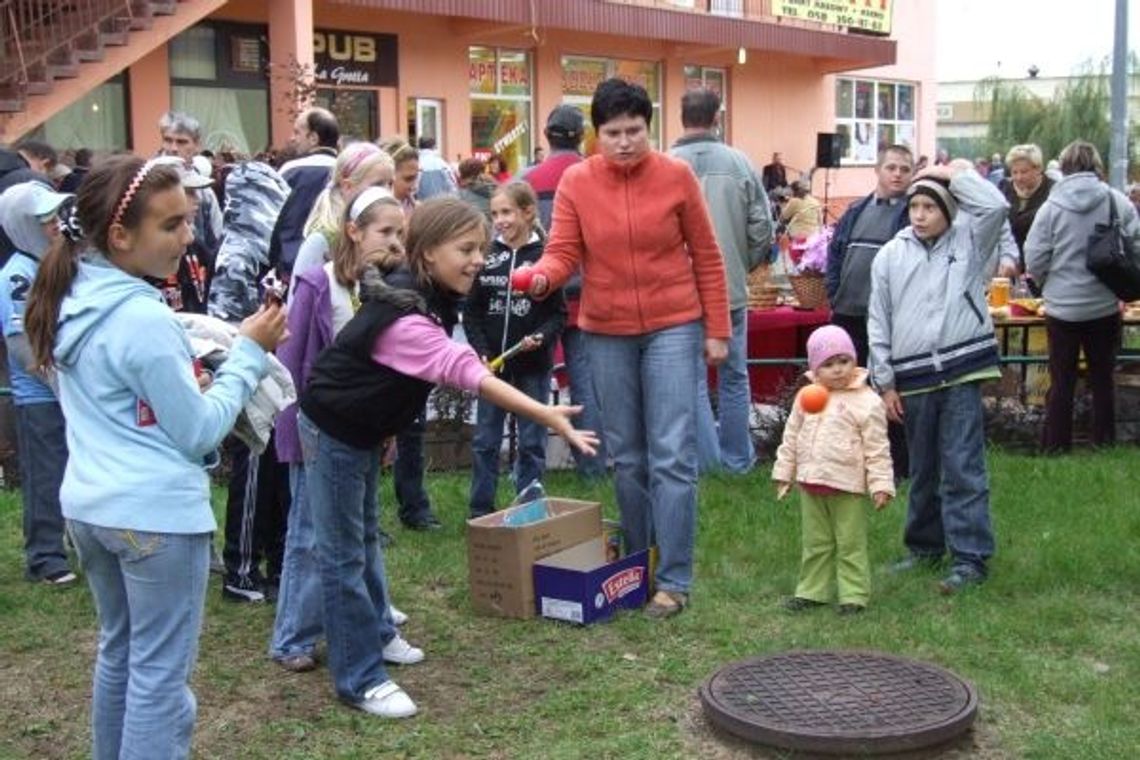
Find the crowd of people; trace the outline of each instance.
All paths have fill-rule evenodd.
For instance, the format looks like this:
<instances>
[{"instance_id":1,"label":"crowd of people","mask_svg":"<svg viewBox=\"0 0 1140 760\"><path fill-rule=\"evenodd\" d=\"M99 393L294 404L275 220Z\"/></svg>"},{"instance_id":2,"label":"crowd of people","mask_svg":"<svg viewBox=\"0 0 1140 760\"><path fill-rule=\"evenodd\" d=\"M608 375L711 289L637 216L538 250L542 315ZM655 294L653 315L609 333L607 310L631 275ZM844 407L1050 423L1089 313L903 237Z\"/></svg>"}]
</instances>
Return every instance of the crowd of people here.
<instances>
[{"instance_id":1,"label":"crowd of people","mask_svg":"<svg viewBox=\"0 0 1140 760\"><path fill-rule=\"evenodd\" d=\"M424 433L428 395L442 384L478 394L468 513L474 519L495 510L506 414L519 418L515 491L543 478L548 430L567 439L583 478L612 477L627 551L659 547L649 617L667 619L687 609L692 591L699 474L751 472L755 465L747 364L747 275L766 262L778 232L810 237L827 222L808 180L789 181L779 153L761 172L716 133L720 99L712 90L690 90L682 99L683 134L666 153L651 148L652 100L639 85L611 78L598 85L590 107L598 153L581 155L586 122L579 108L558 105L545 120L548 153L512 177L501 156L447 163L432 139L342 143L334 115L316 107L298 114L287 156L205 157L197 120L179 112L162 117L160 156L84 156L65 172L51 147L28 140L0 153L0 228L4 253L0 307L18 425L28 578L62 586L76 581L64 544L65 526L95 600L101 628L92 705L94 756L187 756L196 712L190 688L210 566L222 573L222 597L237 603L276 602L268 656L288 672L313 671L321 638L338 698L370 714L397 719L415 714L417 704L389 677L388 664L414 665L427 655L400 634L407 617L390 598L377 487L382 466L391 457L399 521L410 530L441 527L424 484ZM1140 257L1140 219L1126 196L1105 186L1097 149L1078 140L1062 151L1052 178L1036 145L1019 145L986 165L942 157L918 170L910 148L894 144L878 150L875 190L850 205L833 228L825 272L832 320L807 342L809 377L830 395L821 411L793 405L772 475L780 499L796 487L802 504L803 554L799 584L784 605L797 613L837 601L840 614L862 613L871 597L866 500L881 510L910 479L901 573L951 560L940 589L948 594L986 580L993 551L980 384L999 376L999 355L985 293L993 275L1022 279L1045 299L1051 378L1043 447L1056 452L1071 446L1073 382L1081 349L1089 360L1095 444L1114 440L1111 374L1122 327L1117 298L1083 264L1089 236L1111 207L1134 255ZM208 474L221 446L231 466L222 552L216 557ZM574 406L549 403L555 345L561 344ZM200 318L223 338L226 359L202 353L187 327ZM260 397L276 420L260 427L249 409ZM709 366L718 368L715 411L707 379ZM260 435L231 434L240 417Z\"/></svg>"}]
</instances>

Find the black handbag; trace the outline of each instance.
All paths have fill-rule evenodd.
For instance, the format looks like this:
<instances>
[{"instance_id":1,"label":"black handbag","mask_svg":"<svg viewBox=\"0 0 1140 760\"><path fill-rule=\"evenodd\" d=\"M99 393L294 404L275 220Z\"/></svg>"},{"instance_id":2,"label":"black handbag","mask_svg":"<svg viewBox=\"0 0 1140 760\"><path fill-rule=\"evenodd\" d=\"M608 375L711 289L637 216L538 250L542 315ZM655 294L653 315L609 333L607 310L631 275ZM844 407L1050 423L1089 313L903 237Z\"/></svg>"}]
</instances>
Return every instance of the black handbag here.
<instances>
[{"instance_id":1,"label":"black handbag","mask_svg":"<svg viewBox=\"0 0 1140 760\"><path fill-rule=\"evenodd\" d=\"M1108 224L1097 223L1088 239L1086 266L1094 275L1122 301L1129 302L1140 300L1140 269L1134 261L1131 248L1131 242L1121 231L1116 211L1116 202L1110 189L1107 195L1109 210Z\"/></svg>"}]
</instances>

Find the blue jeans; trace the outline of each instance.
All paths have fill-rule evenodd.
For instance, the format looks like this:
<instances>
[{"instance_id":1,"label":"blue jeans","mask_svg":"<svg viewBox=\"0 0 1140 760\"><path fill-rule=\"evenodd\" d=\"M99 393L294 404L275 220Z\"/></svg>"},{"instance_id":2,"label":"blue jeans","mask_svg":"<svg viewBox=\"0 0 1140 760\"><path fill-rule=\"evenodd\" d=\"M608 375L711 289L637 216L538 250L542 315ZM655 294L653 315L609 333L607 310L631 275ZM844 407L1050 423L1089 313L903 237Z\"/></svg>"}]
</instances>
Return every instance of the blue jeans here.
<instances>
[{"instance_id":1,"label":"blue jeans","mask_svg":"<svg viewBox=\"0 0 1140 760\"><path fill-rule=\"evenodd\" d=\"M661 590L687 592L691 585L697 502L697 466L696 443L697 355L702 351L702 327L697 321L638 336L615 336L587 333L587 342L606 439L614 460L616 497L621 513L622 528L631 553L647 548L655 539L660 553L655 582Z\"/></svg>"},{"instance_id":2,"label":"blue jeans","mask_svg":"<svg viewBox=\"0 0 1140 760\"><path fill-rule=\"evenodd\" d=\"M289 469L292 503L290 507L283 564L276 610L275 622L269 652L272 658L277 659L304 654L312 655L323 632L321 584L316 552L315 528L307 494L306 472L304 464L290 464Z\"/></svg>"},{"instance_id":3,"label":"blue jeans","mask_svg":"<svg viewBox=\"0 0 1140 760\"><path fill-rule=\"evenodd\" d=\"M948 549L956 566L986 574L986 561L994 552L995 545L989 517L989 495L980 383L973 382L924 393L903 397L905 427L910 460L911 483L904 540L912 554L928 558L940 557Z\"/></svg>"},{"instance_id":4,"label":"blue jeans","mask_svg":"<svg viewBox=\"0 0 1140 760\"><path fill-rule=\"evenodd\" d=\"M196 713L196 700L188 685L196 661L209 568L211 534L166 534L107 528L72 520L67 523L85 575L93 594L100 627L92 703L93 756L97 760L188 758Z\"/></svg>"},{"instance_id":5,"label":"blue jeans","mask_svg":"<svg viewBox=\"0 0 1140 760\"><path fill-rule=\"evenodd\" d=\"M323 602L323 619L328 643L329 665L337 694L346 701L359 704L367 690L388 680L381 649L397 633L390 619L384 556L378 530L380 449L360 449L344 444L320 430L303 414L297 415L306 472L306 486L315 535Z\"/></svg>"},{"instance_id":6,"label":"blue jeans","mask_svg":"<svg viewBox=\"0 0 1140 760\"><path fill-rule=\"evenodd\" d=\"M59 495L68 455L64 417L58 402L16 405L17 438L23 502L23 522L26 575L29 580L39 580L70 570L63 539L64 527Z\"/></svg>"},{"instance_id":7,"label":"blue jeans","mask_svg":"<svg viewBox=\"0 0 1140 760\"><path fill-rule=\"evenodd\" d=\"M490 402L480 398L477 408L477 424L472 443L473 467L469 503L470 517L477 517L494 511L499 471L499 463L506 411ZM548 432L544 425L521 416L517 418L518 440L518 457L513 476L516 493L544 475ZM529 397L544 404L550 401L550 371L516 374L505 379Z\"/></svg>"},{"instance_id":8,"label":"blue jeans","mask_svg":"<svg viewBox=\"0 0 1140 760\"><path fill-rule=\"evenodd\" d=\"M702 473L721 469L740 475L750 471L756 459L749 424L751 405L751 394L747 364L747 308L731 311L732 334L729 342L727 359L718 369L718 421L713 418L707 380L707 367L702 353L697 360L698 384L698 404L697 439L699 467Z\"/></svg>"},{"instance_id":9,"label":"blue jeans","mask_svg":"<svg viewBox=\"0 0 1140 760\"><path fill-rule=\"evenodd\" d=\"M572 419L574 428L598 432L601 439L602 425L590 367L590 358L583 331L575 327L565 329L561 336L565 364L569 381L569 389L572 403L583 407L582 412ZM579 475L586 478L601 478L606 476L607 451L603 442L593 456L585 455L573 448L571 450L576 462Z\"/></svg>"}]
</instances>

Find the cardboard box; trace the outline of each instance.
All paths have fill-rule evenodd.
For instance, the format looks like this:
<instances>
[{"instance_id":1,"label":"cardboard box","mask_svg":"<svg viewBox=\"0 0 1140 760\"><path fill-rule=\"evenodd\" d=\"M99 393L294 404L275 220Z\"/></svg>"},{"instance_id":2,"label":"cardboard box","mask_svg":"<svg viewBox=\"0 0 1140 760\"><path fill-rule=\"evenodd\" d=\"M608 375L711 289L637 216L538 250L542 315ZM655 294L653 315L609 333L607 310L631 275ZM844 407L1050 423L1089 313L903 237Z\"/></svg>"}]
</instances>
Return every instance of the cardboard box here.
<instances>
[{"instance_id":1,"label":"cardboard box","mask_svg":"<svg viewBox=\"0 0 1140 760\"><path fill-rule=\"evenodd\" d=\"M602 535L601 503L548 497L549 518L517 527L509 527L503 524L511 510L504 510L467 521L467 543L469 582L474 608L480 613L520 618L534 617L536 608L532 568L534 561Z\"/></svg>"},{"instance_id":2,"label":"cardboard box","mask_svg":"<svg viewBox=\"0 0 1140 760\"><path fill-rule=\"evenodd\" d=\"M640 609L646 602L649 582L648 551L642 551L607 562L607 537L599 536L537 561L533 566L537 613L544 617L583 624L588 624L607 619L619 608Z\"/></svg>"}]
</instances>

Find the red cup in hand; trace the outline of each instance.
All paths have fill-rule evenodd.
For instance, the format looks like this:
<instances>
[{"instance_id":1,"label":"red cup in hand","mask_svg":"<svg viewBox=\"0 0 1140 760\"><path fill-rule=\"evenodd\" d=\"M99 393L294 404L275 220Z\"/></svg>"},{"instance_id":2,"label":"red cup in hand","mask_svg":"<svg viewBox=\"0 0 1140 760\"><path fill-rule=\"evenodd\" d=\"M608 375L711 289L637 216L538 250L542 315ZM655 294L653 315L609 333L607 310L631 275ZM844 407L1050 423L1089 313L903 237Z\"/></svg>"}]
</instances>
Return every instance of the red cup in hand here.
<instances>
[{"instance_id":1,"label":"red cup in hand","mask_svg":"<svg viewBox=\"0 0 1140 760\"><path fill-rule=\"evenodd\" d=\"M510 286L511 290L517 292L528 293L533 282L536 272L530 267L514 269L510 277Z\"/></svg>"}]
</instances>

